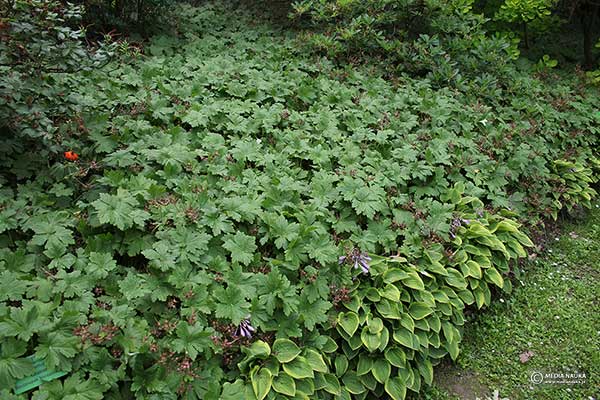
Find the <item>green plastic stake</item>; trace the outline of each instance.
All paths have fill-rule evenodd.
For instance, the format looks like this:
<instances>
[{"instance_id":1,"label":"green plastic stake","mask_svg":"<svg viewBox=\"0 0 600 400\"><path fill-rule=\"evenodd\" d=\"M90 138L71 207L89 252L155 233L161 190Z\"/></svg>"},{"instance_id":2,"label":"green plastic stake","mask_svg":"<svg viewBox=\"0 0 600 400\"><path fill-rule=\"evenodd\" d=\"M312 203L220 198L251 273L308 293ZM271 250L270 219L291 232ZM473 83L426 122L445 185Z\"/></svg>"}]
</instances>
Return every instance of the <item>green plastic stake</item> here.
<instances>
[{"instance_id":1,"label":"green plastic stake","mask_svg":"<svg viewBox=\"0 0 600 400\"><path fill-rule=\"evenodd\" d=\"M55 372L47 370L43 361L43 360L36 359L34 355L25 358L32 360L31 361L35 369L34 374L24 378L17 380L16 385L14 390L15 394L22 394L41 385L45 382L51 381L66 375L68 373L63 371Z\"/></svg>"}]
</instances>

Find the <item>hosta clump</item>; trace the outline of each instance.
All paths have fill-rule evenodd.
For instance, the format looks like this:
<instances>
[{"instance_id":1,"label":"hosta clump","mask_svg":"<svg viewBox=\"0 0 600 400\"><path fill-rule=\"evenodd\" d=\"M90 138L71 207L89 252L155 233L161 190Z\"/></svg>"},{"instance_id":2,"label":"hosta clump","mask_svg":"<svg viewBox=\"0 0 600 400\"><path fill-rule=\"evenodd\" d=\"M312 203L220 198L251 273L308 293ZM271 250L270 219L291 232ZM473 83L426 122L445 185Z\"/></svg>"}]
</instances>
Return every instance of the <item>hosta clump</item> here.
<instances>
[{"instance_id":1,"label":"hosta clump","mask_svg":"<svg viewBox=\"0 0 600 400\"><path fill-rule=\"evenodd\" d=\"M591 199L597 195L596 190L591 186L599 180L598 167L599 163L598 159L590 159L590 167L583 166L578 163L565 160L555 160L552 166L553 173L550 180L555 184L555 189L552 193L555 199L553 204L552 217L556 220L558 212L564 208L570 211L575 206L579 204L589 208L591 207Z\"/></svg>"},{"instance_id":2,"label":"hosta clump","mask_svg":"<svg viewBox=\"0 0 600 400\"><path fill-rule=\"evenodd\" d=\"M424 249L424 256L412 263L401 257L377 257L371 264L369 279L362 279L356 284L351 301L344 303L345 310L338 314L333 337L343 339L341 350L331 361L342 384L343 397L350 398L350 393L364 399L369 392L381 397L385 393L393 399L405 399L407 389L418 392L423 384L432 384L433 368L448 353L453 360L458 356L465 308L473 304L480 308L491 303L490 285L510 291L509 281L502 277L510 271L509 264L526 254L523 246L533 246L526 235L519 231L519 225L509 218L483 211L483 204L476 198L462 196L463 185L458 185L443 197L452 202L458 219L470 222L457 228L453 240L442 244L436 243Z\"/></svg>"},{"instance_id":3,"label":"hosta clump","mask_svg":"<svg viewBox=\"0 0 600 400\"><path fill-rule=\"evenodd\" d=\"M337 377L330 370L330 355L336 351L338 346L330 337L318 334L307 337L308 341L300 346L289 339L276 339L271 346L263 341L256 341L250 346L244 349L245 356L238 366L248 380L239 379L232 383L225 385L221 398L225 400L243 399L302 398L332 398L331 395L338 397L342 394L342 387Z\"/></svg>"}]
</instances>

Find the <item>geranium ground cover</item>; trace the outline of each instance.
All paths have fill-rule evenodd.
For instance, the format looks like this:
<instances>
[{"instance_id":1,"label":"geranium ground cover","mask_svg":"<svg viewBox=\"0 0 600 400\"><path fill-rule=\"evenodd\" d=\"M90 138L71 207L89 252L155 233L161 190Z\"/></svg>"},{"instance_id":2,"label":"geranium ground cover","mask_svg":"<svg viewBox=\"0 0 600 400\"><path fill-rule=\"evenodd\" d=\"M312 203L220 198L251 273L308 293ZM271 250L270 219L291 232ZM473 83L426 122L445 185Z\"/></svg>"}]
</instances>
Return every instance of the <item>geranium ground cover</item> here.
<instances>
[{"instance_id":1,"label":"geranium ground cover","mask_svg":"<svg viewBox=\"0 0 600 400\"><path fill-rule=\"evenodd\" d=\"M488 306L498 290L510 291L512 274L518 273L517 261L533 245L521 223L533 224L579 204L589 204L598 175L599 100L565 86L548 87L533 78L516 76L496 103L481 103L450 89L432 89L428 81L402 77L392 82L362 68L339 69L323 58L312 58L299 52L291 34L255 24L248 15L210 4L179 9L177 33L153 37L141 57L68 78L77 81L68 95L81 106L80 122L60 137L65 153L40 163L33 154L18 155L0 182L1 348L0 383L2 399L27 398L13 393L15 382L33 372L29 354L43 360L47 369L70 372L65 378L46 383L33 391L32 399L296 399L405 398L433 381L433 367L445 356L458 356L465 309Z\"/></svg>"}]
</instances>

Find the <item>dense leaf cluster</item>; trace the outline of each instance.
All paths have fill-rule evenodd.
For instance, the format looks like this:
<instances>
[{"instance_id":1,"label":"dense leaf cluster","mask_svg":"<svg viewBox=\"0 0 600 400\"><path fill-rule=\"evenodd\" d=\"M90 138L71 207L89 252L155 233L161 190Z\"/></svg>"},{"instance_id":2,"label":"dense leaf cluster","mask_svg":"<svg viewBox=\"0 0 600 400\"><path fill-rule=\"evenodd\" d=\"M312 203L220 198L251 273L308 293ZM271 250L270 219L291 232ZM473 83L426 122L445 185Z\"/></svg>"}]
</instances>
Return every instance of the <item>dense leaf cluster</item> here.
<instances>
[{"instance_id":1,"label":"dense leaf cluster","mask_svg":"<svg viewBox=\"0 0 600 400\"><path fill-rule=\"evenodd\" d=\"M90 27L92 36L103 32L110 32L129 33L147 35L160 30L169 25L170 16L170 9L175 6L176 0L139 0L135 1L117 0L76 0L75 3L79 4L85 8L83 19L86 25Z\"/></svg>"},{"instance_id":2,"label":"dense leaf cluster","mask_svg":"<svg viewBox=\"0 0 600 400\"><path fill-rule=\"evenodd\" d=\"M82 40L86 33L81 29L74 28L80 21L83 11L81 6L46 0L17 0L13 2L5 1L0 2L0 133L3 137L0 153L0 166L10 168L12 161L10 155L34 149L44 156L49 152L57 151L56 142L69 137L82 135L86 131L78 112L80 108L77 100L68 89L77 84L71 73L100 67L105 64L114 46L103 43L93 49L86 47Z\"/></svg>"},{"instance_id":3,"label":"dense leaf cluster","mask_svg":"<svg viewBox=\"0 0 600 400\"><path fill-rule=\"evenodd\" d=\"M398 1L384 0L301 0L293 2L292 18L304 23L304 33L301 38L307 49L315 50L343 63L365 63L384 67L394 75L401 73L413 76L426 76L437 87L450 86L483 99L494 97L511 85L513 75L517 73L513 62L521 53L520 49L525 49L525 56L520 59L521 65L530 68L539 60L536 70L547 70L558 65L571 73L576 62L590 71L597 65L598 57L593 47L599 36L600 4L592 1L516 0L477 1L471 0L439 0L431 1L409 0ZM583 58L573 49L580 48L581 39L573 34L573 28L582 29ZM593 71L587 82L595 83ZM564 43L578 44L566 49Z\"/></svg>"},{"instance_id":4,"label":"dense leaf cluster","mask_svg":"<svg viewBox=\"0 0 600 400\"><path fill-rule=\"evenodd\" d=\"M549 88L529 76L515 76L511 97L499 97L493 107L465 99L452 89L433 89L429 80L402 79L394 84L359 69L337 69L325 59L310 59L298 53L295 42L218 5L181 8L180 37L157 36L146 46L146 58L71 77L78 81L69 92L82 108L86 134L65 143L80 156L74 161L57 157L36 161L29 153L10 154L11 169L2 172L0 192L0 338L0 393L3 399L25 398L10 394L15 381L32 372L24 356L35 354L48 368L69 371L68 378L47 383L34 392L32 399L197 399L374 398L385 393L396 400L432 381L432 366L447 354L457 357L465 308L489 305L495 290L511 290L509 277L530 242L519 223L535 223L566 208L589 201L598 175L599 100L565 86Z\"/></svg>"},{"instance_id":5,"label":"dense leaf cluster","mask_svg":"<svg viewBox=\"0 0 600 400\"><path fill-rule=\"evenodd\" d=\"M477 95L481 97L495 94L499 88L506 84L506 76L510 68L510 61L515 55L515 46L504 34L488 35L483 28L487 18L472 11L473 0L439 0L431 1L409 0L405 1L373 0L363 1L303 0L294 3L294 18L310 21L303 40L314 48L338 59L370 63L374 59L382 60L386 68L393 70L395 74L404 73L414 76L427 76L435 86L452 86L464 92L472 92L477 87Z\"/></svg>"}]
</instances>

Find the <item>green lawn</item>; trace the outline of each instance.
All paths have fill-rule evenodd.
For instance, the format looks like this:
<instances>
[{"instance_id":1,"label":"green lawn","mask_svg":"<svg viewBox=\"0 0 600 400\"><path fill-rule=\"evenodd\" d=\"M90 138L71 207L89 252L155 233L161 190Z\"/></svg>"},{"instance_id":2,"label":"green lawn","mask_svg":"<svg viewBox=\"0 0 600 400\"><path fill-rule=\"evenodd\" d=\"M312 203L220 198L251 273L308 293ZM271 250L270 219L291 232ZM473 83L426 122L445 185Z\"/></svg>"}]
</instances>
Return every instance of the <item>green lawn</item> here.
<instances>
[{"instance_id":1,"label":"green lawn","mask_svg":"<svg viewBox=\"0 0 600 400\"><path fill-rule=\"evenodd\" d=\"M499 399L596 399L600 382L600 316L598 312L600 261L600 205L596 203L594 209L575 219L561 223L561 233L552 236L548 245L535 260L524 265L525 272L510 296L500 298L488 309L477 314L466 326L461 353L455 365L440 365L436 371L436 385L422 396L427 399L494 399L493 392L497 390ZM533 384L530 376L536 372L565 373L573 371L585 371L588 378L585 384ZM528 351L534 354L525 362L521 362L520 355Z\"/></svg>"}]
</instances>

